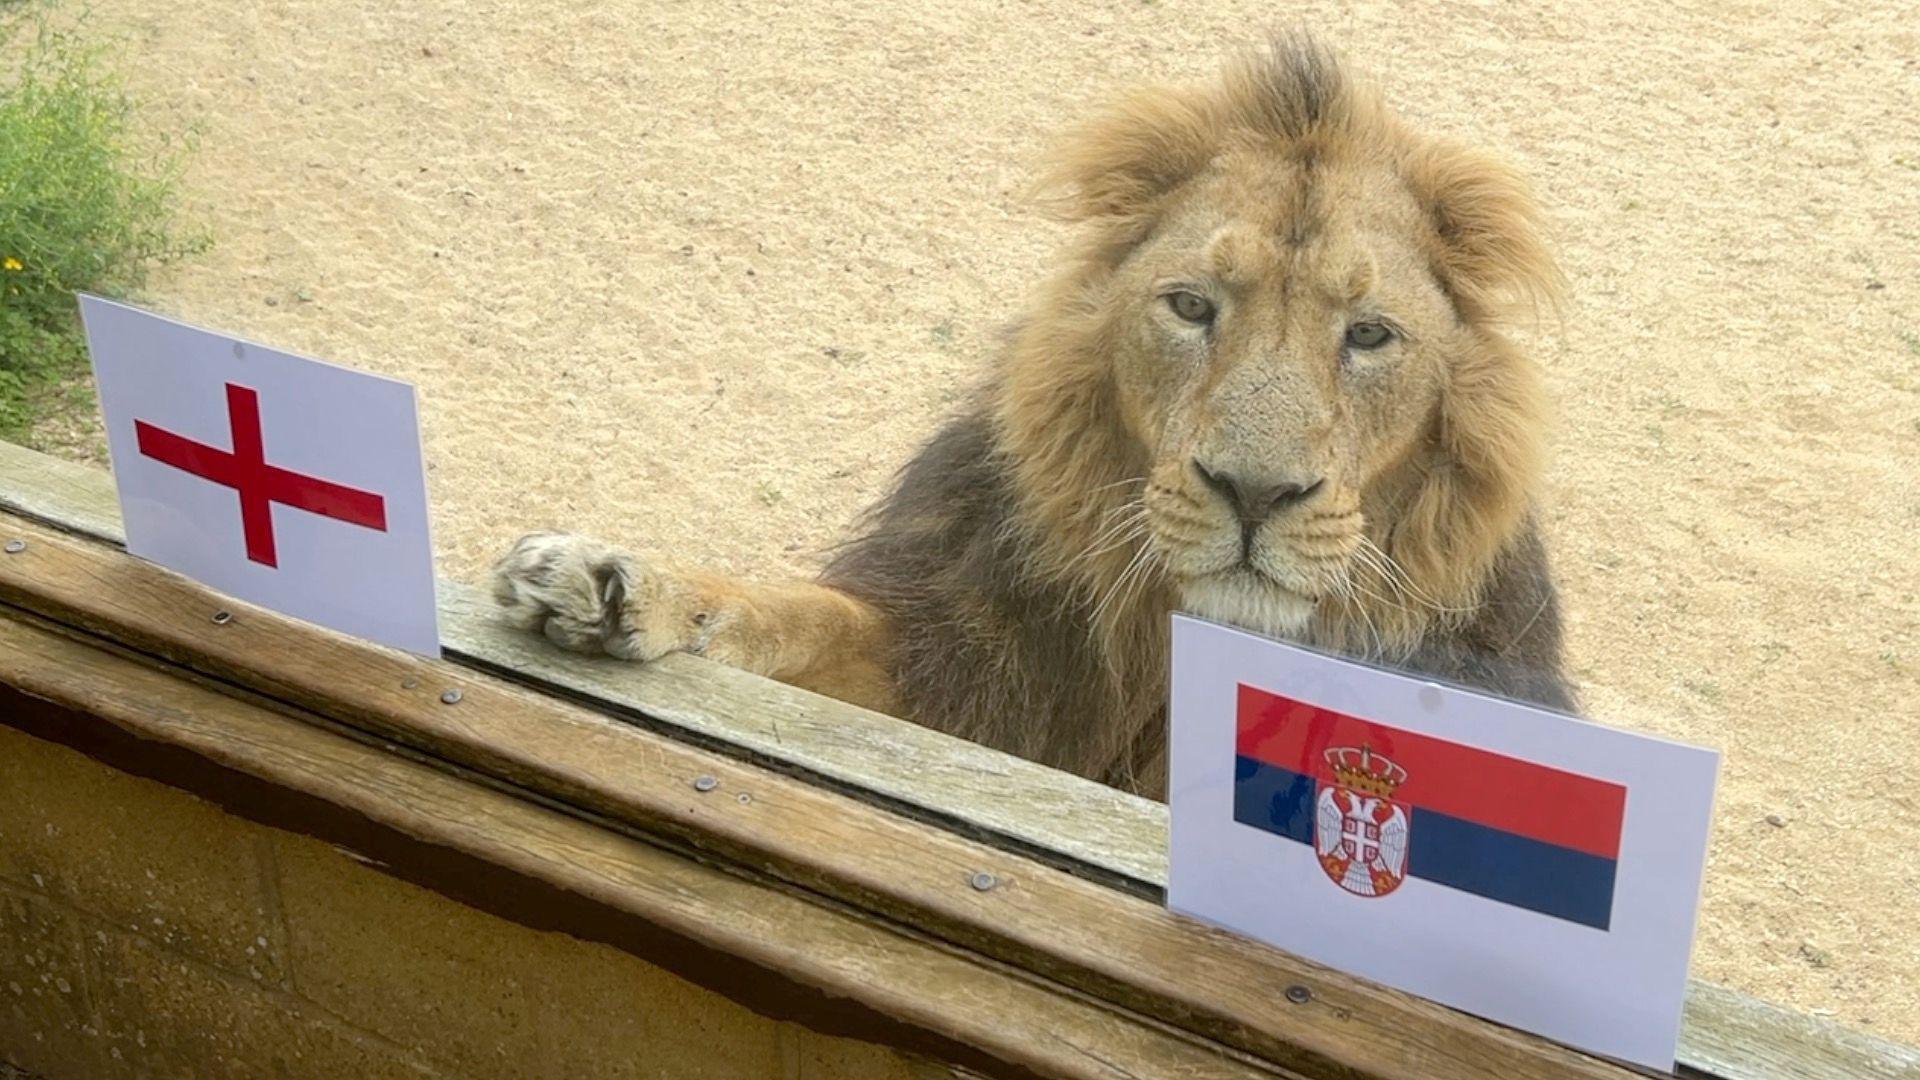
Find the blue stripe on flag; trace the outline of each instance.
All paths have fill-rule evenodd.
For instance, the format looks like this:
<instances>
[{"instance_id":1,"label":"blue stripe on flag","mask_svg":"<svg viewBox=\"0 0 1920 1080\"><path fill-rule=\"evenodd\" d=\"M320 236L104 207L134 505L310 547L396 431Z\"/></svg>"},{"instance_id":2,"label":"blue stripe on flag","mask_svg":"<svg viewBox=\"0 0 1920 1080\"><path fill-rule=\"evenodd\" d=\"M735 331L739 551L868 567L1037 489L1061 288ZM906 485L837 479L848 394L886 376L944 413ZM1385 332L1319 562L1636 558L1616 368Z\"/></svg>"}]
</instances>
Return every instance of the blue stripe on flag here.
<instances>
[{"instance_id":1,"label":"blue stripe on flag","mask_svg":"<svg viewBox=\"0 0 1920 1080\"><path fill-rule=\"evenodd\" d=\"M1303 843L1312 845L1315 790L1314 779L1244 756L1238 756L1236 763L1235 803L1234 816L1236 821Z\"/></svg>"},{"instance_id":2,"label":"blue stripe on flag","mask_svg":"<svg viewBox=\"0 0 1920 1080\"><path fill-rule=\"evenodd\" d=\"M1460 890L1602 930L1609 929L1616 870L1615 861L1565 847L1561 847L1416 807L1413 811L1409 843L1409 871L1414 876Z\"/></svg>"},{"instance_id":3,"label":"blue stripe on flag","mask_svg":"<svg viewBox=\"0 0 1920 1080\"><path fill-rule=\"evenodd\" d=\"M1611 860L1416 807L1412 808L1409 875L1489 899L1604 930L1609 928L1617 863ZM1312 847L1317 785L1314 779L1243 756L1236 756L1234 820Z\"/></svg>"}]
</instances>

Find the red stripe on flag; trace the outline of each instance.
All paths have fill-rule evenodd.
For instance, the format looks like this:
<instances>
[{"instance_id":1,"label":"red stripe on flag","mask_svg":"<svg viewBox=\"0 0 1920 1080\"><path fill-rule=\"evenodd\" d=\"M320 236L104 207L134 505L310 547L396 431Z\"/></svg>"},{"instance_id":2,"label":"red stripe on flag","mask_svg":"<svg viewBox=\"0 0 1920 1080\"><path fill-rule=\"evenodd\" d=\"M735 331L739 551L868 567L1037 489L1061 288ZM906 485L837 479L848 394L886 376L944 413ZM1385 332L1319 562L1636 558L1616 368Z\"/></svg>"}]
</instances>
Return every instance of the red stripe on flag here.
<instances>
[{"instance_id":1,"label":"red stripe on flag","mask_svg":"<svg viewBox=\"0 0 1920 1080\"><path fill-rule=\"evenodd\" d=\"M383 498L377 494L306 476L268 465L264 473L267 493L271 499L299 509L380 531L386 531L387 527Z\"/></svg>"},{"instance_id":2,"label":"red stripe on flag","mask_svg":"<svg viewBox=\"0 0 1920 1080\"><path fill-rule=\"evenodd\" d=\"M231 487L237 483L237 474L231 454L184 438L174 433L136 419L135 424L137 447L141 454L171 466Z\"/></svg>"},{"instance_id":3,"label":"red stripe on flag","mask_svg":"<svg viewBox=\"0 0 1920 1080\"><path fill-rule=\"evenodd\" d=\"M240 497L244 539L248 559L271 567L278 566L270 500L263 481L267 474L257 392L250 388L228 383L226 389L236 479L234 483Z\"/></svg>"},{"instance_id":4,"label":"red stripe on flag","mask_svg":"<svg viewBox=\"0 0 1920 1080\"><path fill-rule=\"evenodd\" d=\"M1237 753L1329 784L1336 781L1323 754L1332 747L1367 747L1405 769L1408 777L1392 794L1393 800L1608 859L1618 857L1626 794L1624 786L1353 717L1243 685L1239 688Z\"/></svg>"}]
</instances>

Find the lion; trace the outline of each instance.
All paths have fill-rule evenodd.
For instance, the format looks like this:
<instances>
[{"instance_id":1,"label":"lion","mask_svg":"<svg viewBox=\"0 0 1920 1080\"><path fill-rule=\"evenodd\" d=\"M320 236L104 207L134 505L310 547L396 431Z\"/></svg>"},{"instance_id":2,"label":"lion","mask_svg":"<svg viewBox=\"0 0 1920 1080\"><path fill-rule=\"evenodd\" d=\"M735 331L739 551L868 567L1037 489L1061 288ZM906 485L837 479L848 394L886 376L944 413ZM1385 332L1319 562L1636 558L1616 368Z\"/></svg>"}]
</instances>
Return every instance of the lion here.
<instances>
[{"instance_id":1,"label":"lion","mask_svg":"<svg viewBox=\"0 0 1920 1080\"><path fill-rule=\"evenodd\" d=\"M1136 90L1068 134L1041 183L1041 193L1081 234L1033 297L970 404L932 435L816 581L758 585L657 564L585 537L541 532L520 539L497 565L496 593L511 619L569 649L644 662L678 650L697 654L1156 798L1165 792L1170 614L1175 610L1570 713L1576 698L1563 671L1561 615L1536 517L1547 410L1537 367L1502 332L1515 313L1556 302L1562 286L1530 194L1516 172L1474 148L1412 132L1312 36L1285 33L1232 60L1211 84Z\"/></svg>"}]
</instances>

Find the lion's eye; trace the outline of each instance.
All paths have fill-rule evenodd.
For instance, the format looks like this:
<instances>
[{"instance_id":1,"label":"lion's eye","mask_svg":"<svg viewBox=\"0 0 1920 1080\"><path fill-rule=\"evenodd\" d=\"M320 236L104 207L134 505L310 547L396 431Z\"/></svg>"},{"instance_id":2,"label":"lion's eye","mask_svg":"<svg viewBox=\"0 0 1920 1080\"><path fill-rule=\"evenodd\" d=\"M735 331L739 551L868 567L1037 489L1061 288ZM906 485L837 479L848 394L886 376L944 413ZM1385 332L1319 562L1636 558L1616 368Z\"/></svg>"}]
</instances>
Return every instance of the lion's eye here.
<instances>
[{"instance_id":1,"label":"lion's eye","mask_svg":"<svg viewBox=\"0 0 1920 1080\"><path fill-rule=\"evenodd\" d=\"M1393 331L1383 323L1370 321L1354 323L1348 328L1345 339L1346 345L1352 348L1365 350L1378 348L1393 338Z\"/></svg>"},{"instance_id":2,"label":"lion's eye","mask_svg":"<svg viewBox=\"0 0 1920 1080\"><path fill-rule=\"evenodd\" d=\"M1182 319L1192 323L1204 325L1212 323L1215 316L1215 307L1209 300L1195 293L1187 291L1177 291L1168 295L1167 300L1172 310Z\"/></svg>"}]
</instances>

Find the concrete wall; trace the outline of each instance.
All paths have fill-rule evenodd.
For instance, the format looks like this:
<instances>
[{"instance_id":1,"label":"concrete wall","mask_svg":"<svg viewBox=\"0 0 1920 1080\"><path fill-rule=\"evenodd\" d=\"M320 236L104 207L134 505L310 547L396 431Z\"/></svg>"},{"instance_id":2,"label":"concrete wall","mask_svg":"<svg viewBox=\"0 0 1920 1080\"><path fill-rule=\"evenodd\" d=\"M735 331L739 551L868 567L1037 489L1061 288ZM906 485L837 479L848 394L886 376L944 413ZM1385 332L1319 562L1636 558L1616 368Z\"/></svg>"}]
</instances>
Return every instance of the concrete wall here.
<instances>
[{"instance_id":1,"label":"concrete wall","mask_svg":"<svg viewBox=\"0 0 1920 1080\"><path fill-rule=\"evenodd\" d=\"M244 821L181 791L108 768L74 751L0 725L0 1058L52 1080L104 1077L275 1077L376 1080L387 1077L744 1078L783 1080L904 1080L944 1074L880 1047L826 1036L766 1018L614 948L520 926L397 880L322 842Z\"/></svg>"}]
</instances>

